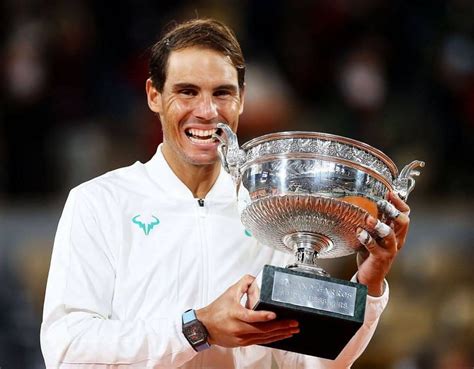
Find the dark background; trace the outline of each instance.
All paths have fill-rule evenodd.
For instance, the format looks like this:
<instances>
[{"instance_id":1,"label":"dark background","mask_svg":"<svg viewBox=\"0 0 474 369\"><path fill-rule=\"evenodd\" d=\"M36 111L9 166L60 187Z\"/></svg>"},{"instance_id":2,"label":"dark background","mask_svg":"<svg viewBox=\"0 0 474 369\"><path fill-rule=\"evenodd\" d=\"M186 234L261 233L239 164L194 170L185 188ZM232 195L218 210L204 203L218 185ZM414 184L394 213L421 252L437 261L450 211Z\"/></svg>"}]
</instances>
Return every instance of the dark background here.
<instances>
[{"instance_id":1,"label":"dark background","mask_svg":"<svg viewBox=\"0 0 474 369\"><path fill-rule=\"evenodd\" d=\"M2 0L0 4L0 368L44 368L39 347L39 330L44 292L55 229L68 191L74 186L107 171L150 158L161 139L160 124L147 108L144 87L147 71L148 48L171 22L199 16L214 16L233 27L243 47L248 64L246 105L239 129L240 142L272 131L291 130L324 131L362 140L386 152L400 168L416 158L427 162L409 202L412 208L412 228L406 245L390 273L391 299L372 342L354 368L421 369L453 369L474 367L474 281L472 266L474 259L473 202L474 92L474 2L470 0L428 1L350 0L295 1L286 0L156 1L76 1ZM349 278L355 269L354 256L327 262L333 275Z\"/></svg>"}]
</instances>

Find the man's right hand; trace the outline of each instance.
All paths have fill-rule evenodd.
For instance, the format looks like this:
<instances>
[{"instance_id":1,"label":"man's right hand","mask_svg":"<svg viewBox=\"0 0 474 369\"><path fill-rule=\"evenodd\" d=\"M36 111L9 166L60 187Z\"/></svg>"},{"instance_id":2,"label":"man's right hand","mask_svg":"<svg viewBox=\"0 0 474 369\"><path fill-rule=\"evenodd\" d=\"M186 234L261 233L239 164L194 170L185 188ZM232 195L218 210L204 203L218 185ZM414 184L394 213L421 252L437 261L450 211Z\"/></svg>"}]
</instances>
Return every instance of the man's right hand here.
<instances>
[{"instance_id":1,"label":"man's right hand","mask_svg":"<svg viewBox=\"0 0 474 369\"><path fill-rule=\"evenodd\" d=\"M246 346L256 344L264 344L288 338L299 332L298 326L298 322L291 320L276 320L276 314L269 311L256 311L243 307L240 303L241 298L247 293L255 277L246 275L228 289L219 297L209 305L196 311L196 316L204 325L208 331L209 335L209 343L225 347L231 347Z\"/></svg>"}]
</instances>

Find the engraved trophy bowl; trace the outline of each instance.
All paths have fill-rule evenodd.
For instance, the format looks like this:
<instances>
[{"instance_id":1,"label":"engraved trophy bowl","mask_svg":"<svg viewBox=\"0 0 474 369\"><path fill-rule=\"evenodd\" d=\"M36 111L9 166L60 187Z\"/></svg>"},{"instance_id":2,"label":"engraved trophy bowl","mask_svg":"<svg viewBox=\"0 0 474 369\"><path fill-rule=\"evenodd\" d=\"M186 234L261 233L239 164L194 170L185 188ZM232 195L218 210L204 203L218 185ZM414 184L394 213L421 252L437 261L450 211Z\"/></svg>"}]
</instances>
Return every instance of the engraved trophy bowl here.
<instances>
[{"instance_id":1,"label":"engraved trophy bowl","mask_svg":"<svg viewBox=\"0 0 474 369\"><path fill-rule=\"evenodd\" d=\"M260 243L294 255L294 263L285 268L270 265L266 265L249 290L246 306L253 309L274 311L280 319L296 319L300 324L301 332L290 338L270 343L265 346L331 359L335 359L364 322L367 293L367 287L359 283L332 278L321 268L316 265L318 258L335 258L353 253L362 247L356 236L357 227L363 228L368 214L385 221L383 214L378 211L377 202L388 197L389 191L394 191L405 201L415 185L414 176L419 175L417 168L424 166L424 162L414 161L403 168L400 174L390 158L380 151L362 142L335 135L311 132L282 132L265 135L254 139L239 147L237 137L227 124L218 123L219 132L213 135L219 140L218 153L225 170L231 174L236 187L239 209L242 223Z\"/></svg>"},{"instance_id":2,"label":"engraved trophy bowl","mask_svg":"<svg viewBox=\"0 0 474 369\"><path fill-rule=\"evenodd\" d=\"M256 138L239 147L236 134L226 124L220 123L216 126L223 131L223 135L215 135L220 141L218 152L224 169L231 174L236 186L242 223L260 243L295 255L295 263L289 267L323 275L328 274L316 265L317 258L335 258L356 252L362 246L356 237L356 228L364 226L368 214L383 220L383 215L378 212L377 201L387 198L389 191L394 191L405 201L415 185L414 176L420 175L416 168L425 166L423 161L414 161L404 167L400 173L391 159L379 150L359 141L331 134L298 131L273 133Z\"/></svg>"}]
</instances>

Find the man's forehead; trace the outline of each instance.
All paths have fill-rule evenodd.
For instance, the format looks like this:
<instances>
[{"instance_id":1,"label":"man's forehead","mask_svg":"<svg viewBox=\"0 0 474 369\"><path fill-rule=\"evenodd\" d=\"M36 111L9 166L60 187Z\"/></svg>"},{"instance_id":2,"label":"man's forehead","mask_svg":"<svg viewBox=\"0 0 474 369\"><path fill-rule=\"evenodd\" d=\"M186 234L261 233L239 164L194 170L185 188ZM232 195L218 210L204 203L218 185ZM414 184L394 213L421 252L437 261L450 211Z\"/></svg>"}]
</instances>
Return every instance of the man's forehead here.
<instances>
[{"instance_id":1,"label":"man's forehead","mask_svg":"<svg viewBox=\"0 0 474 369\"><path fill-rule=\"evenodd\" d=\"M167 78L204 78L223 79L227 83L231 82L237 84L238 75L237 70L229 57L213 49L198 47L190 47L172 51L169 56L167 66Z\"/></svg>"},{"instance_id":2,"label":"man's forehead","mask_svg":"<svg viewBox=\"0 0 474 369\"><path fill-rule=\"evenodd\" d=\"M224 54L224 53L209 47L201 46L188 46L190 47L179 48L181 49L172 50L169 55L169 60L173 57L177 57L181 55L195 55L198 57L202 55L213 55L217 57L221 58L225 60L232 65L232 62L229 56Z\"/></svg>"}]
</instances>

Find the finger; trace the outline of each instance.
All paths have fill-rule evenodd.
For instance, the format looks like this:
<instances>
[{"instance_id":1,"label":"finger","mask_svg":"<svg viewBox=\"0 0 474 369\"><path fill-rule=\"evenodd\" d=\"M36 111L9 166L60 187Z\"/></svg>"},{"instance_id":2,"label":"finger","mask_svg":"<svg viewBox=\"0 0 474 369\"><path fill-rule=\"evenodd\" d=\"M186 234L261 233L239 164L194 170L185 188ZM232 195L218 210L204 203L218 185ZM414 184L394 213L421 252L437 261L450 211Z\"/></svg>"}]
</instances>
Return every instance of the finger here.
<instances>
[{"instance_id":1,"label":"finger","mask_svg":"<svg viewBox=\"0 0 474 369\"><path fill-rule=\"evenodd\" d=\"M374 234L381 238L384 238L388 236L392 230L388 225L375 218L371 216L368 216L366 221L366 225L369 227L369 231Z\"/></svg>"},{"instance_id":2,"label":"finger","mask_svg":"<svg viewBox=\"0 0 474 369\"><path fill-rule=\"evenodd\" d=\"M251 323L253 324L245 323L240 323L241 325L238 329L240 336L247 335L258 335L260 336L264 334L271 335L279 334L284 331L288 334L288 331L293 331L298 329L299 323L294 320L283 320L281 321L276 321L260 323Z\"/></svg>"},{"instance_id":3,"label":"finger","mask_svg":"<svg viewBox=\"0 0 474 369\"><path fill-rule=\"evenodd\" d=\"M247 292L247 297L246 308L251 309L258 303L260 295L260 289L257 283L254 281L250 286Z\"/></svg>"},{"instance_id":4,"label":"finger","mask_svg":"<svg viewBox=\"0 0 474 369\"><path fill-rule=\"evenodd\" d=\"M242 301L243 297L243 296L247 294L247 297L246 308L248 304L248 292L251 288L252 284L255 279L253 276L249 275L245 275L227 290L229 292L231 297L240 303Z\"/></svg>"},{"instance_id":5,"label":"finger","mask_svg":"<svg viewBox=\"0 0 474 369\"><path fill-rule=\"evenodd\" d=\"M407 217L402 213L395 223L394 229L397 242L397 250L399 250L404 246L408 232L409 226L409 218Z\"/></svg>"},{"instance_id":6,"label":"finger","mask_svg":"<svg viewBox=\"0 0 474 369\"><path fill-rule=\"evenodd\" d=\"M373 253L377 248L377 245L375 241L369 233L365 230L361 228L357 228L357 237L360 243L366 248L369 253Z\"/></svg>"},{"instance_id":7,"label":"finger","mask_svg":"<svg viewBox=\"0 0 474 369\"><path fill-rule=\"evenodd\" d=\"M238 293L238 299L240 302L240 300L244 294L248 291L251 285L255 279L255 277L248 274L242 277L239 281L234 284L231 288L234 287L236 290L237 295Z\"/></svg>"},{"instance_id":8,"label":"finger","mask_svg":"<svg viewBox=\"0 0 474 369\"><path fill-rule=\"evenodd\" d=\"M241 339L248 341L258 341L260 342L270 340L277 340L284 336L292 335L296 334L300 332L300 328L296 327L292 327L294 328L280 329L275 331L253 334L254 333L248 334L244 334L240 336L240 340Z\"/></svg>"},{"instance_id":9,"label":"finger","mask_svg":"<svg viewBox=\"0 0 474 369\"><path fill-rule=\"evenodd\" d=\"M395 192L389 192L389 199L392 204L399 210L404 213L408 216L410 212L410 207L402 200L400 198Z\"/></svg>"},{"instance_id":10,"label":"finger","mask_svg":"<svg viewBox=\"0 0 474 369\"><path fill-rule=\"evenodd\" d=\"M394 219L398 217L401 213L401 211L397 209L394 205L390 203L386 200L379 200L377 203L377 207L380 212L384 214L390 219Z\"/></svg>"},{"instance_id":11,"label":"finger","mask_svg":"<svg viewBox=\"0 0 474 369\"><path fill-rule=\"evenodd\" d=\"M398 249L397 244L397 240L393 231L391 231L389 235L384 238L379 239L375 240L365 229L358 228L357 238L364 246L369 253L375 256L381 256L387 253L394 254Z\"/></svg>"},{"instance_id":12,"label":"finger","mask_svg":"<svg viewBox=\"0 0 474 369\"><path fill-rule=\"evenodd\" d=\"M408 232L410 221L410 219L407 213L401 212L398 216L392 219L391 220L391 225L394 230L396 236L397 242L397 249L401 249L401 247L403 247Z\"/></svg>"},{"instance_id":13,"label":"finger","mask_svg":"<svg viewBox=\"0 0 474 369\"><path fill-rule=\"evenodd\" d=\"M234 284L231 288L235 289L235 296L237 304L236 306L236 310L233 315L236 318L242 321L250 323L262 322L272 320L276 318L276 313L269 311L255 311L244 307L239 304L244 294L248 293L250 289L251 290L253 282L255 281L255 277L250 275L244 275L239 281Z\"/></svg>"},{"instance_id":14,"label":"finger","mask_svg":"<svg viewBox=\"0 0 474 369\"><path fill-rule=\"evenodd\" d=\"M299 327L299 322L295 320L286 319L284 320L277 320L269 322L258 323L252 324L253 329L254 327L254 332L267 332L267 333L280 331L281 330L291 330L295 329Z\"/></svg>"},{"instance_id":15,"label":"finger","mask_svg":"<svg viewBox=\"0 0 474 369\"><path fill-rule=\"evenodd\" d=\"M263 337L257 338L250 338L247 340L245 340L245 342L242 346L256 345L257 344L262 345L267 344L278 341L293 337L293 334L289 333L291 334L285 334L267 337L261 338Z\"/></svg>"},{"instance_id":16,"label":"finger","mask_svg":"<svg viewBox=\"0 0 474 369\"><path fill-rule=\"evenodd\" d=\"M270 321L276 319L276 313L269 311L258 311L247 309L239 304L237 308L237 311L232 315L236 318L241 321L248 323L257 323Z\"/></svg>"},{"instance_id":17,"label":"finger","mask_svg":"<svg viewBox=\"0 0 474 369\"><path fill-rule=\"evenodd\" d=\"M391 227L377 219L369 215L366 220L367 229L369 233L373 234L378 237L376 243L383 248L391 251L392 252L399 249L397 240L395 232Z\"/></svg>"},{"instance_id":18,"label":"finger","mask_svg":"<svg viewBox=\"0 0 474 369\"><path fill-rule=\"evenodd\" d=\"M392 220L393 228L397 238L401 241L404 241L408 232L409 225L410 223L410 219L406 214L402 213L400 213L400 215L396 218Z\"/></svg>"}]
</instances>

